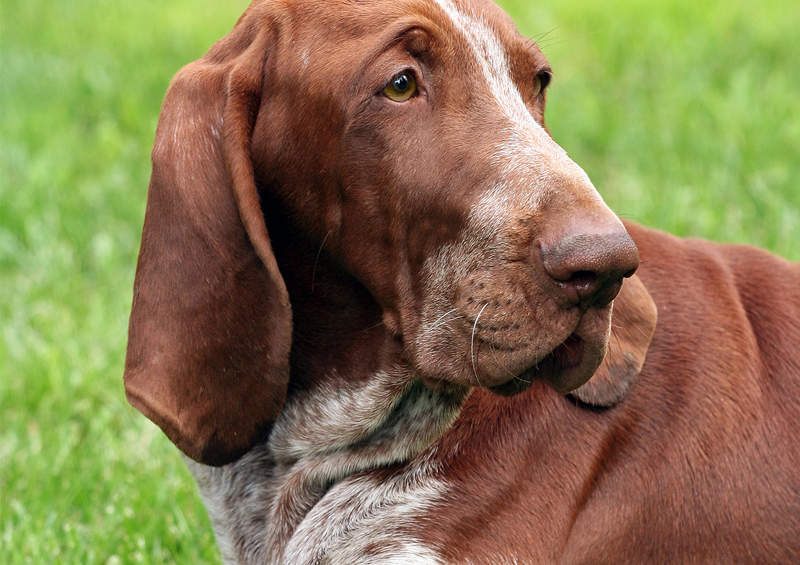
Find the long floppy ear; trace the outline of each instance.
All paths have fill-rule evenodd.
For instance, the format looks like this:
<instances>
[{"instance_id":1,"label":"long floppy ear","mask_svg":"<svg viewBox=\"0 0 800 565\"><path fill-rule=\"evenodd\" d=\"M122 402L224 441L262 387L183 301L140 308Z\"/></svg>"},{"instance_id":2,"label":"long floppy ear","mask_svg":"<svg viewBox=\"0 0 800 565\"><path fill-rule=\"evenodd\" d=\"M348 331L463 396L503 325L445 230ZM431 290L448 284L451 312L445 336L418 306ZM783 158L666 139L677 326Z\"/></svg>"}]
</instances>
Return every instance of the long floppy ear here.
<instances>
[{"instance_id":1,"label":"long floppy ear","mask_svg":"<svg viewBox=\"0 0 800 565\"><path fill-rule=\"evenodd\" d=\"M607 352L603 361L591 379L569 394L586 404L599 407L610 407L621 401L640 373L657 324L657 308L651 296L638 276L635 275L625 281L619 294L613 303L612 326Z\"/></svg>"},{"instance_id":2,"label":"long floppy ear","mask_svg":"<svg viewBox=\"0 0 800 565\"><path fill-rule=\"evenodd\" d=\"M228 36L217 42L203 58L185 67L173 78L162 108L153 151L153 167L134 289L124 380L128 401L162 428L166 435L189 457L205 464L221 465L236 459L267 434L283 403L288 383L288 360L291 341L291 311L287 290L276 263L260 205L250 155L250 137L261 99L264 68L271 32L251 7Z\"/></svg>"}]
</instances>

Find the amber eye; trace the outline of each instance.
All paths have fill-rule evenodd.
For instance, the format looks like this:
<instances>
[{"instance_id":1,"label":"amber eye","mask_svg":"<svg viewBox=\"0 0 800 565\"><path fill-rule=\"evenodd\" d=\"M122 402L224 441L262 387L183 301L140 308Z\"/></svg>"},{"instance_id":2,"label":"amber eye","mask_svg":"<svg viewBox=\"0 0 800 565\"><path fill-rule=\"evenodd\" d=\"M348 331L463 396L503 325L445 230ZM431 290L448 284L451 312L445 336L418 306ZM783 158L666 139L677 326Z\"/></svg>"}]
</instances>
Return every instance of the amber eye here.
<instances>
[{"instance_id":1,"label":"amber eye","mask_svg":"<svg viewBox=\"0 0 800 565\"><path fill-rule=\"evenodd\" d=\"M403 102L409 99L417 93L417 86L414 74L410 71L404 71L394 76L389 83L383 90L383 93L390 99L396 102Z\"/></svg>"},{"instance_id":2,"label":"amber eye","mask_svg":"<svg viewBox=\"0 0 800 565\"><path fill-rule=\"evenodd\" d=\"M549 84L552 77L551 73L547 71L542 71L535 76L533 82L534 98L539 96Z\"/></svg>"}]
</instances>

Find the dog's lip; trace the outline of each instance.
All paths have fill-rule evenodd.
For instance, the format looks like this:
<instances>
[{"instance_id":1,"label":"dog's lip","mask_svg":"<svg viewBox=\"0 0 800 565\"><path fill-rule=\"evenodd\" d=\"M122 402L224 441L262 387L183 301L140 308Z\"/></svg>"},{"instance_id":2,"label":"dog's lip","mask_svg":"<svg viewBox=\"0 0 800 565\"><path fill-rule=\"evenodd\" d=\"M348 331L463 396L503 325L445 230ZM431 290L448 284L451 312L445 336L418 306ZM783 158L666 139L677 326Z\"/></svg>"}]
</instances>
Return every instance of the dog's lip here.
<instances>
[{"instance_id":1,"label":"dog's lip","mask_svg":"<svg viewBox=\"0 0 800 565\"><path fill-rule=\"evenodd\" d=\"M512 395L523 391L530 387L534 380L544 380L551 381L556 379L558 375L574 369L580 365L584 358L585 346L584 340L574 332L558 345L533 366L527 369L521 374L500 385L489 387L490 391L505 395Z\"/></svg>"},{"instance_id":2,"label":"dog's lip","mask_svg":"<svg viewBox=\"0 0 800 565\"><path fill-rule=\"evenodd\" d=\"M610 305L600 308L592 308L582 313L575 309L577 319L567 320L555 320L554 327L530 328L529 338L516 348L498 349L494 343L486 342L491 347L473 349L468 341L465 363L454 372L442 357L440 350L434 350L435 355L421 357L427 362L416 366L417 374L429 389L438 390L441 386L439 381L455 382L465 386L482 388L504 395L513 395L530 387L534 380L541 380L561 394L566 394L579 387L591 378L604 357L610 333L611 309ZM551 342L546 345L542 343L548 336ZM438 359L439 363L431 363L430 359ZM524 339L524 334L517 337Z\"/></svg>"},{"instance_id":3,"label":"dog's lip","mask_svg":"<svg viewBox=\"0 0 800 565\"><path fill-rule=\"evenodd\" d=\"M584 345L584 340L575 333L572 333L567 339L555 348L547 355L543 361L551 360L552 367L555 372L571 369L579 365L583 357Z\"/></svg>"}]
</instances>

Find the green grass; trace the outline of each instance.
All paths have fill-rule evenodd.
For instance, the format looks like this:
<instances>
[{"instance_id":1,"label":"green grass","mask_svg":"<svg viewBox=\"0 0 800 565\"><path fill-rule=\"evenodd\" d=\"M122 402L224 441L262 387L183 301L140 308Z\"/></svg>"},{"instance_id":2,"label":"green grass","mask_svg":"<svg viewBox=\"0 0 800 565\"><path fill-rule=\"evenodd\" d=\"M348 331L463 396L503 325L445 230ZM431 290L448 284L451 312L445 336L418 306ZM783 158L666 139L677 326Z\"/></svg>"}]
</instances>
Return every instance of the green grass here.
<instances>
[{"instance_id":1,"label":"green grass","mask_svg":"<svg viewBox=\"0 0 800 565\"><path fill-rule=\"evenodd\" d=\"M0 0L0 311L0 563L202 563L218 561L207 517L177 452L158 430L125 403L121 380L131 289L149 174L149 153L161 99L172 74L226 32L245 5L245 1L177 0L162 2ZM800 260L800 120L797 102L800 91L800 12L789 2L606 2L553 1L532 6L528 0L506 1L524 33L539 39L557 74L549 98L548 123L555 137L586 170L615 210L628 217L681 234L752 243Z\"/></svg>"},{"instance_id":2,"label":"green grass","mask_svg":"<svg viewBox=\"0 0 800 565\"><path fill-rule=\"evenodd\" d=\"M800 12L785 1L768 0L757 3L716 1L697 2L612 0L604 2L553 2L526 9L528 0L514 0L506 5L519 6L517 23L530 37L538 38L557 74L550 94L547 118L552 134L583 167L612 207L623 216L679 234L760 245L797 261L800 257L800 123L797 102L800 91Z\"/></svg>"}]
</instances>

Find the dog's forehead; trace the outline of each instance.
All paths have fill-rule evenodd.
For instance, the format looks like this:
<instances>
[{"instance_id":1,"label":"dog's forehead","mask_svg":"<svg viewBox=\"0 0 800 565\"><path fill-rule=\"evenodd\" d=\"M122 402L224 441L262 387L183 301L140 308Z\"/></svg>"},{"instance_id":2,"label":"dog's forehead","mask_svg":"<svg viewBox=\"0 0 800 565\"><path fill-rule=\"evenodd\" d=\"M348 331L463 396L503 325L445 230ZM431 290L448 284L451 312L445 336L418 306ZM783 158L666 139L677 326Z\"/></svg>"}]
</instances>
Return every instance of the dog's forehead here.
<instances>
[{"instance_id":1,"label":"dog's forehead","mask_svg":"<svg viewBox=\"0 0 800 565\"><path fill-rule=\"evenodd\" d=\"M317 45L329 41L335 43L349 37L360 38L366 35L379 35L381 30L400 20L435 23L441 32L458 41L465 39L475 41L475 30L484 30L483 44L490 41L507 50L514 51L523 41L513 21L505 11L490 0L329 0L321 1L295 0L286 3L295 22L308 30ZM335 44L328 47L335 50Z\"/></svg>"},{"instance_id":2,"label":"dog's forehead","mask_svg":"<svg viewBox=\"0 0 800 565\"><path fill-rule=\"evenodd\" d=\"M501 36L507 33L513 35L517 33L517 28L510 16L499 6L491 0L427 0L447 13L448 19L482 23L495 29Z\"/></svg>"},{"instance_id":3,"label":"dog's forehead","mask_svg":"<svg viewBox=\"0 0 800 565\"><path fill-rule=\"evenodd\" d=\"M498 62L491 59L502 58L504 63L520 57L530 60L536 59L540 65L546 64L546 60L536 44L522 36L510 16L493 2L486 0L429 0L441 14L437 21L444 22L449 34L457 43L466 44L468 51L482 59L487 59L494 67Z\"/></svg>"}]
</instances>

